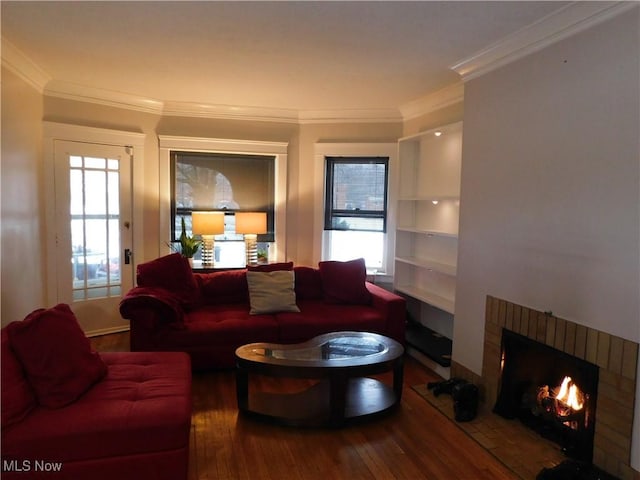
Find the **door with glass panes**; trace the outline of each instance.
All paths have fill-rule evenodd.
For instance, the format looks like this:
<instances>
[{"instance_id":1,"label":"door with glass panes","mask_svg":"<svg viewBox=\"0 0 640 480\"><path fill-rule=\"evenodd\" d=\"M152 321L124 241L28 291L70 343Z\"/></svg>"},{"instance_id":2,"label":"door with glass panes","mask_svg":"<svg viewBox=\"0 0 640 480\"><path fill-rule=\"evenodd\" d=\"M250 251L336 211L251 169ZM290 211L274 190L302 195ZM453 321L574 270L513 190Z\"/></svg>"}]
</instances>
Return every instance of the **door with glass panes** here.
<instances>
[{"instance_id":1,"label":"door with glass panes","mask_svg":"<svg viewBox=\"0 0 640 480\"><path fill-rule=\"evenodd\" d=\"M105 333L127 327L128 323L120 317L118 307L121 297L133 286L131 180L131 147L102 145L67 141L55 141L56 242L57 294L58 302L69 303L86 333Z\"/></svg>"}]
</instances>

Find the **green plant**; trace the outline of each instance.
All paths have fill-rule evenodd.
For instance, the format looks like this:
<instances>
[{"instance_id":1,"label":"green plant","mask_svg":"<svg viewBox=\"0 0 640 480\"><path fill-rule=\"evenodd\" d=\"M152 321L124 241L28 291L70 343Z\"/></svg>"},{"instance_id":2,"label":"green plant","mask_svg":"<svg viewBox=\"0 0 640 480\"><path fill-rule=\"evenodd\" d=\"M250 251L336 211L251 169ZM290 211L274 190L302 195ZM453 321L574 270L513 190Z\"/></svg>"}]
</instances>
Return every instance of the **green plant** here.
<instances>
[{"instance_id":1,"label":"green plant","mask_svg":"<svg viewBox=\"0 0 640 480\"><path fill-rule=\"evenodd\" d=\"M186 233L186 229L184 217L181 217L181 234L179 238L180 250L183 256L187 258L191 258L197 253L200 246L202 242L196 239L192 236L188 236Z\"/></svg>"}]
</instances>

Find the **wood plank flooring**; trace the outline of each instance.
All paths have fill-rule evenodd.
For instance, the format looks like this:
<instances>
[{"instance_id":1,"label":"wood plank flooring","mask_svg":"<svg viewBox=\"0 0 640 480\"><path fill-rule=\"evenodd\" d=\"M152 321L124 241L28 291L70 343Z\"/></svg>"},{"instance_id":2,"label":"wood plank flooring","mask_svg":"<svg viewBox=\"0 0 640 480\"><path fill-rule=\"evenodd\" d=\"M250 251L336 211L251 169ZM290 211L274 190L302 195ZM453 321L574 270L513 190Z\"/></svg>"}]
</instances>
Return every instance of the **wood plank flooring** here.
<instances>
[{"instance_id":1,"label":"wood plank flooring","mask_svg":"<svg viewBox=\"0 0 640 480\"><path fill-rule=\"evenodd\" d=\"M518 477L414 391L410 386L440 379L409 356L405 363L403 398L399 409L388 416L340 429L305 429L277 426L237 415L234 371L195 373L193 377L193 406L189 480L212 479L243 479L266 480L286 479L321 480L418 479L441 480L512 480ZM287 380L254 377L250 387L276 391L296 391L309 383L303 380ZM128 351L128 333L93 338L92 343L98 351ZM375 377L390 382L391 374Z\"/></svg>"}]
</instances>

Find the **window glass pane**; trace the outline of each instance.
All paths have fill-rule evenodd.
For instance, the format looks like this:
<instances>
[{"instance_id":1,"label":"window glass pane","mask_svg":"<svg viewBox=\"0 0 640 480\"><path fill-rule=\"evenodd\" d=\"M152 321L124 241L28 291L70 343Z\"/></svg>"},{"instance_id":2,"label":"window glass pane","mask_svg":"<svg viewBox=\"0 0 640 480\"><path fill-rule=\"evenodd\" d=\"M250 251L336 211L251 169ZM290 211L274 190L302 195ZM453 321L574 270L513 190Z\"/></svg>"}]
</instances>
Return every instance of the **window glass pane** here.
<instances>
[{"instance_id":1,"label":"window glass pane","mask_svg":"<svg viewBox=\"0 0 640 480\"><path fill-rule=\"evenodd\" d=\"M334 167L333 178L334 185L332 203L333 209L344 210L384 210L386 182L386 165L377 163L336 163Z\"/></svg>"},{"instance_id":2,"label":"window glass pane","mask_svg":"<svg viewBox=\"0 0 640 480\"><path fill-rule=\"evenodd\" d=\"M119 164L118 160L112 159L107 159L107 169L110 170L118 170L119 168Z\"/></svg>"},{"instance_id":3,"label":"window glass pane","mask_svg":"<svg viewBox=\"0 0 640 480\"><path fill-rule=\"evenodd\" d=\"M111 215L119 215L119 172L107 172L108 194L108 213Z\"/></svg>"},{"instance_id":4,"label":"window glass pane","mask_svg":"<svg viewBox=\"0 0 640 480\"><path fill-rule=\"evenodd\" d=\"M334 230L351 230L374 231L384 232L384 222L383 218L370 218L356 217L334 216L332 218L332 225Z\"/></svg>"},{"instance_id":5,"label":"window glass pane","mask_svg":"<svg viewBox=\"0 0 640 480\"><path fill-rule=\"evenodd\" d=\"M214 263L216 267L228 268L239 267L243 267L246 262L245 244L244 241L217 241L214 245Z\"/></svg>"},{"instance_id":6,"label":"window glass pane","mask_svg":"<svg viewBox=\"0 0 640 480\"><path fill-rule=\"evenodd\" d=\"M105 172L88 170L84 173L85 179L85 214L106 214L106 185Z\"/></svg>"},{"instance_id":7,"label":"window glass pane","mask_svg":"<svg viewBox=\"0 0 640 480\"><path fill-rule=\"evenodd\" d=\"M70 156L69 159L70 163L70 167L74 167L78 168L82 167L82 157L78 156Z\"/></svg>"},{"instance_id":8,"label":"window glass pane","mask_svg":"<svg viewBox=\"0 0 640 480\"><path fill-rule=\"evenodd\" d=\"M70 171L70 211L71 215L79 215L83 213L83 196L84 188L82 171L74 169Z\"/></svg>"},{"instance_id":9,"label":"window glass pane","mask_svg":"<svg viewBox=\"0 0 640 480\"><path fill-rule=\"evenodd\" d=\"M85 157L85 168L105 169L106 164L106 160L105 158L101 158Z\"/></svg>"},{"instance_id":10,"label":"window glass pane","mask_svg":"<svg viewBox=\"0 0 640 480\"><path fill-rule=\"evenodd\" d=\"M335 231L330 232L330 256L329 260L348 261L356 258L364 258L368 269L381 269L383 265L384 241L384 234L380 232Z\"/></svg>"}]
</instances>

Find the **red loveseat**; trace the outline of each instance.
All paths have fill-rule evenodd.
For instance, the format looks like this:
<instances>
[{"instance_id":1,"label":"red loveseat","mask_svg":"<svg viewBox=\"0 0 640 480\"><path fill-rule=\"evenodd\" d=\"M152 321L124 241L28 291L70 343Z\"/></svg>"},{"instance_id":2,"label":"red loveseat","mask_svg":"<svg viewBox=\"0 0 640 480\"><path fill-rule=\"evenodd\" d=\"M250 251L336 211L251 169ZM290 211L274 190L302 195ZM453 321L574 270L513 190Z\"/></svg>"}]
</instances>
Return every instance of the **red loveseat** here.
<instances>
[{"instance_id":1,"label":"red loveseat","mask_svg":"<svg viewBox=\"0 0 640 480\"><path fill-rule=\"evenodd\" d=\"M62 304L48 310L37 310L21 322L15 322L2 329L1 351L2 357L2 479L7 479L176 480L187 479L191 417L191 370L188 356L183 353L116 352L99 354L91 350L90 344L67 305Z\"/></svg>"},{"instance_id":2,"label":"red loveseat","mask_svg":"<svg viewBox=\"0 0 640 480\"><path fill-rule=\"evenodd\" d=\"M318 268L299 266L294 267L292 262L202 274L192 272L187 261L178 254L172 254L138 266L137 275L138 286L129 291L119 306L122 317L131 321L131 351L182 351L190 354L193 369L229 368L235 365L234 351L241 345L256 342L299 343L318 335L334 331L368 331L388 336L404 344L405 324L405 299L367 281L363 259L346 262L320 262ZM286 294L289 300L279 305L263 307L255 304L260 300L276 302ZM267 281L266 291L256 293L255 284L258 279ZM271 289L270 281L278 282L282 290L290 289L285 293Z\"/></svg>"}]
</instances>

